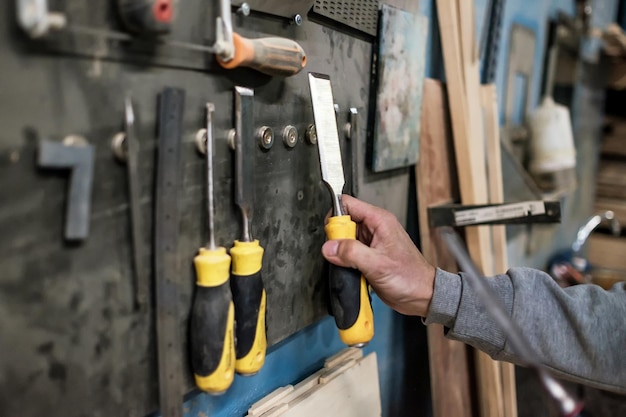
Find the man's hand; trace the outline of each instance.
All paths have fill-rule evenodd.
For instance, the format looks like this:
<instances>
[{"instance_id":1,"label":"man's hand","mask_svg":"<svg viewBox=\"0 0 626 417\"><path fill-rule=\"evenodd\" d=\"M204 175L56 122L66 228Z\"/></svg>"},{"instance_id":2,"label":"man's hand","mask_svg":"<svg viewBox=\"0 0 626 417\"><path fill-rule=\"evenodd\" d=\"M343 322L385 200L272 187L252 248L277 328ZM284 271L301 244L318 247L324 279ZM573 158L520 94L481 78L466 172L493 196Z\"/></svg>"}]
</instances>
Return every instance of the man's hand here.
<instances>
[{"instance_id":1,"label":"man's hand","mask_svg":"<svg viewBox=\"0 0 626 417\"><path fill-rule=\"evenodd\" d=\"M433 292L435 268L425 260L395 216L387 211L368 204L350 196L344 195L342 201L345 211L357 224L357 240L332 240L325 243L322 248L323 255L330 262L340 266L359 269L380 298L393 309L403 314L411 315L426 316Z\"/></svg>"}]
</instances>

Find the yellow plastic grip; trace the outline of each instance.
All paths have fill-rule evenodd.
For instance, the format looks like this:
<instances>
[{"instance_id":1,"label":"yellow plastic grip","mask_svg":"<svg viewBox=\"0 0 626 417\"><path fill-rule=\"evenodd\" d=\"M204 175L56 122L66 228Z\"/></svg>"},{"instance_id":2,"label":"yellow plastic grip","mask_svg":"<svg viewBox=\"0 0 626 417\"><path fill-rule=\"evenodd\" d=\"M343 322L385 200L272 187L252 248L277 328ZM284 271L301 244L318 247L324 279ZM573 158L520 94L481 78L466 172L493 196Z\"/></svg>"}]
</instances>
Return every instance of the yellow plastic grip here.
<instances>
[{"instance_id":1,"label":"yellow plastic grip","mask_svg":"<svg viewBox=\"0 0 626 417\"><path fill-rule=\"evenodd\" d=\"M350 215L344 215L340 216L336 216L330 217L328 222L325 227L326 236L331 240L347 239L356 240L356 223L352 221Z\"/></svg>"},{"instance_id":2,"label":"yellow plastic grip","mask_svg":"<svg viewBox=\"0 0 626 417\"><path fill-rule=\"evenodd\" d=\"M239 276L245 276L252 275L261 270L264 250L260 245L258 239L251 242L243 242L235 239L234 246L229 250L232 257L232 273Z\"/></svg>"},{"instance_id":3,"label":"yellow plastic grip","mask_svg":"<svg viewBox=\"0 0 626 417\"><path fill-rule=\"evenodd\" d=\"M200 248L198 255L194 259L194 264L197 275L197 285L205 287L215 287L221 285L229 279L231 259L224 247L219 247L214 250L210 250L205 248Z\"/></svg>"},{"instance_id":4,"label":"yellow plastic grip","mask_svg":"<svg viewBox=\"0 0 626 417\"><path fill-rule=\"evenodd\" d=\"M374 337L374 318L367 285L365 278L361 275L360 279L359 302L359 312L356 320L353 325L346 329L338 329L341 340L346 344L350 346L356 346L368 343ZM347 239L356 240L356 224L349 215L343 215L330 217L325 229L327 237L332 240Z\"/></svg>"},{"instance_id":5,"label":"yellow plastic grip","mask_svg":"<svg viewBox=\"0 0 626 417\"><path fill-rule=\"evenodd\" d=\"M264 250L260 245L258 239L251 242L244 242L236 240L230 251L232 258L232 269L231 282L235 304L237 344L236 350L237 354L235 365L236 372L243 375L252 375L257 373L264 365L267 342L265 328L266 294L261 277L262 261Z\"/></svg>"},{"instance_id":6,"label":"yellow plastic grip","mask_svg":"<svg viewBox=\"0 0 626 417\"><path fill-rule=\"evenodd\" d=\"M205 376L194 374L196 386L203 391L213 394L219 394L225 392L231 385L234 379L235 360L234 337L233 331L234 327L234 306L232 300L229 305L226 332L224 339L223 349L221 353L219 364L215 371L209 375Z\"/></svg>"}]
</instances>

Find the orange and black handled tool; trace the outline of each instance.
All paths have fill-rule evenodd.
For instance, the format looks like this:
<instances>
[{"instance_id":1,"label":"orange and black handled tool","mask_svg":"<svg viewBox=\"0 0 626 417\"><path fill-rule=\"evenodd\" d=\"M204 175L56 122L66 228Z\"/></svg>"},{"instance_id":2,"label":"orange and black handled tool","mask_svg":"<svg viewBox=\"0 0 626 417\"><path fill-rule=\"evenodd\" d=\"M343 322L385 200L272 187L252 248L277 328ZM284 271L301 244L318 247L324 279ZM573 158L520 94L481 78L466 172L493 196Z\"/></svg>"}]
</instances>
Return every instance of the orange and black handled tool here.
<instances>
[{"instance_id":1,"label":"orange and black handled tool","mask_svg":"<svg viewBox=\"0 0 626 417\"><path fill-rule=\"evenodd\" d=\"M283 77L295 75L301 71L306 65L306 54L300 45L296 42L287 38L273 37L254 39L248 39L232 31L231 0L219 0L220 15L216 20L216 39L213 49L219 64L226 69L233 69L239 67L248 67L271 76L279 76Z\"/></svg>"},{"instance_id":2,"label":"orange and black handled tool","mask_svg":"<svg viewBox=\"0 0 626 417\"><path fill-rule=\"evenodd\" d=\"M230 60L224 61L218 53L217 58L218 63L223 67L227 69L232 69L238 67L249 67L265 74L285 77L294 75L300 72L306 65L306 55L302 47L296 42L287 38L275 37L252 39L245 38L236 33L233 33L234 56Z\"/></svg>"},{"instance_id":3,"label":"orange and black handled tool","mask_svg":"<svg viewBox=\"0 0 626 417\"><path fill-rule=\"evenodd\" d=\"M235 313L229 279L230 275L231 259L225 248L216 246L214 238L213 162L212 115L214 107L212 103L207 103L207 113L206 146L208 198L209 226L209 241L206 247L200 248L198 255L193 259L197 277L196 288L190 321L190 339L191 361L197 388L211 394L220 394L226 391L233 382L235 370L235 352L234 325Z\"/></svg>"}]
</instances>

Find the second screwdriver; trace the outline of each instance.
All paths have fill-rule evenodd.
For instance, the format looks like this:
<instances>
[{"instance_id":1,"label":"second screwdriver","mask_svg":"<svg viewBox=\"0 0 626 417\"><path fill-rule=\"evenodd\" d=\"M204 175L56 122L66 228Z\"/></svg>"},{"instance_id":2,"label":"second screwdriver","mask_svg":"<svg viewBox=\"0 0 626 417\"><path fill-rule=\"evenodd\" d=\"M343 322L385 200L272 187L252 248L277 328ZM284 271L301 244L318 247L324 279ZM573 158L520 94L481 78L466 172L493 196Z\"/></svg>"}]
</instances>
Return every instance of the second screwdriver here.
<instances>
[{"instance_id":1,"label":"second screwdriver","mask_svg":"<svg viewBox=\"0 0 626 417\"><path fill-rule=\"evenodd\" d=\"M207 103L206 150L207 173L209 236L209 241L206 247L200 248L198 255L193 259L197 276L196 291L190 321L190 333L191 361L197 387L202 390L211 394L220 394L227 390L233 382L235 367L234 318L234 308L229 281L231 259L225 248L216 246L214 236L213 151L212 116L214 109L213 103Z\"/></svg>"}]
</instances>

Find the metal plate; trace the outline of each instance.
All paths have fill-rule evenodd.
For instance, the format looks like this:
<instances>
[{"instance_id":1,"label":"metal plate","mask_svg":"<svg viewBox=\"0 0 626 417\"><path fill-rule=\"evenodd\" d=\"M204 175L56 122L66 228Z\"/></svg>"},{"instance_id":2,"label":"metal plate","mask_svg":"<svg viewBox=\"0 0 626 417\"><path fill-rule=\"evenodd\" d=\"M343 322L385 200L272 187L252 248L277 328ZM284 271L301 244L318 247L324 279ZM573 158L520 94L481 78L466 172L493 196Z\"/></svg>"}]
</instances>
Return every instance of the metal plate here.
<instances>
[{"instance_id":1,"label":"metal plate","mask_svg":"<svg viewBox=\"0 0 626 417\"><path fill-rule=\"evenodd\" d=\"M421 132L421 109L425 67L426 40L428 33L428 21L426 17L404 11L384 4L381 11L381 17L377 59L376 102L375 113L375 125L371 132L372 159L371 166L375 173L413 165L419 160L419 139Z\"/></svg>"},{"instance_id":2,"label":"metal plate","mask_svg":"<svg viewBox=\"0 0 626 417\"><path fill-rule=\"evenodd\" d=\"M313 13L365 33L372 36L376 36L377 32L379 5L379 0L316 0L313 9Z\"/></svg>"}]
</instances>

